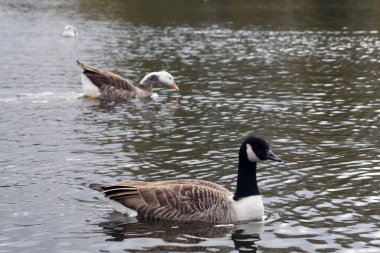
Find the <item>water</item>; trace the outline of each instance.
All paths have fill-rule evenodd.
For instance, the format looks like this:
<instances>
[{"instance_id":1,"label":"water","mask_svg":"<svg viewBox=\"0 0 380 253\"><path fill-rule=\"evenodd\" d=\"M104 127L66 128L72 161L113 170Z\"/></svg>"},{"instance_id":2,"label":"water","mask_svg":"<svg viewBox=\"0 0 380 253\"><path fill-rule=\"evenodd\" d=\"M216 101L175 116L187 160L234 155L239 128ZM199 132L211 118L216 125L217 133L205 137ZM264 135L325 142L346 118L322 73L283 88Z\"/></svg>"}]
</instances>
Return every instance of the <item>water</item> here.
<instances>
[{"instance_id":1,"label":"water","mask_svg":"<svg viewBox=\"0 0 380 253\"><path fill-rule=\"evenodd\" d=\"M41 1L18 0L0 2L0 107L0 174L1 178L0 227L0 252L69 252L202 251L228 252L232 251L281 252L378 252L380 247L380 201L379 192L380 176L379 127L380 105L380 75L378 71L380 55L379 20L380 4L376 1L349 1L339 4L321 1L275 1L270 3L243 1L228 3L216 1L162 1L155 3L148 1ZM267 223L251 223L217 226L194 223L139 221L114 213L99 193L86 188L91 182L111 183L124 179L157 180L179 178L200 178L216 182L234 191L236 177L237 153L241 140L250 133L265 137L271 144L273 151L285 161L281 164L264 163L258 169L259 185L269 217ZM75 64L76 59L121 74L137 82L148 72L165 69L175 76L181 91L177 92L156 85L157 100L116 103L81 98L80 70ZM78 39L61 38L65 24L72 24L80 30Z\"/></svg>"}]
</instances>

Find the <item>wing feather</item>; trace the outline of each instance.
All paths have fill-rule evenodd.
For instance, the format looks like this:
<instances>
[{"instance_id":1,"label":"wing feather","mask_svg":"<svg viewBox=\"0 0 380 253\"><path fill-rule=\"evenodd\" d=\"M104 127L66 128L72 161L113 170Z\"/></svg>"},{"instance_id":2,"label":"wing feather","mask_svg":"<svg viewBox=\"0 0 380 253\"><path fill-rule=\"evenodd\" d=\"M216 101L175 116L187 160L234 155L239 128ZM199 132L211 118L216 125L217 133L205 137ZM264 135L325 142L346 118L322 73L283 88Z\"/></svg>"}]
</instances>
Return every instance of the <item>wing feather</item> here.
<instances>
[{"instance_id":1,"label":"wing feather","mask_svg":"<svg viewBox=\"0 0 380 253\"><path fill-rule=\"evenodd\" d=\"M110 99L119 98L126 98L135 96L136 92L138 88L129 80L122 77L121 76L111 72L101 70L89 65L82 63L78 61L78 65L84 69L83 74L87 76L93 84L97 86L100 90L103 97L112 98Z\"/></svg>"},{"instance_id":2,"label":"wing feather","mask_svg":"<svg viewBox=\"0 0 380 253\"><path fill-rule=\"evenodd\" d=\"M176 179L172 180L168 180L152 182L136 180L124 180L110 187L123 186L129 186L133 187L144 186L148 185L151 186L169 185L178 186L184 184L197 185L201 185L212 188L216 190L222 191L228 193L230 193L230 191L224 187L215 183L208 181L204 180L192 179Z\"/></svg>"}]
</instances>

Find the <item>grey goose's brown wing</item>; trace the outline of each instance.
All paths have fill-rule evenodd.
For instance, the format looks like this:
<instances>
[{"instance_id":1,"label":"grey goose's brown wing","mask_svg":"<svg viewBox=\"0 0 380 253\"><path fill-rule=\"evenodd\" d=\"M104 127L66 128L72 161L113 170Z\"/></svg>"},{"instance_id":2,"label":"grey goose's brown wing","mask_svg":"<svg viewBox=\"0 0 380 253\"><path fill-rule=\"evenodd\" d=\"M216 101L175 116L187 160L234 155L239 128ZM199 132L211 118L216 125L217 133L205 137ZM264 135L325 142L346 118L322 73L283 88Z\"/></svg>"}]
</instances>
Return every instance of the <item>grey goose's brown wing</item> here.
<instances>
[{"instance_id":1,"label":"grey goose's brown wing","mask_svg":"<svg viewBox=\"0 0 380 253\"><path fill-rule=\"evenodd\" d=\"M109 186L103 186L94 184L89 186L96 190L101 191L109 198L116 201L129 208L137 211L139 216L143 218L154 219L176 220L187 221L201 221L217 223L222 222L228 222L232 220L234 213L232 212L229 200L230 192L216 189L201 183L200 184L182 183L176 183L172 180L160 182L153 182L131 181L131 184L127 184L127 180L115 185Z\"/></svg>"},{"instance_id":2,"label":"grey goose's brown wing","mask_svg":"<svg viewBox=\"0 0 380 253\"><path fill-rule=\"evenodd\" d=\"M83 68L83 74L95 85L99 88L103 95L105 93L110 93L107 95L111 96L115 94L116 91L120 92L124 91L123 95L127 95L127 93L135 93L137 87L134 86L132 82L114 73L106 71L101 70L86 64L77 61L79 66Z\"/></svg>"}]
</instances>

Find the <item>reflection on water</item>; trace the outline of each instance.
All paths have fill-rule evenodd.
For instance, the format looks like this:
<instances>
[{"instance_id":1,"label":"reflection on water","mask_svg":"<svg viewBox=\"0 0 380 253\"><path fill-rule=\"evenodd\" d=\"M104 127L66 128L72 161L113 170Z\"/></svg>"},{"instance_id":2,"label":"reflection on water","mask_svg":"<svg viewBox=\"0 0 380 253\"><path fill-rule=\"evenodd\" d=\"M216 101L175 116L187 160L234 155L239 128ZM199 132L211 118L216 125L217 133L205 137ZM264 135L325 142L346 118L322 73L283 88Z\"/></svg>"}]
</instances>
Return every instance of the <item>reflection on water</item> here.
<instances>
[{"instance_id":1,"label":"reflection on water","mask_svg":"<svg viewBox=\"0 0 380 253\"><path fill-rule=\"evenodd\" d=\"M380 156L379 152L380 78L378 69L380 46L378 13L380 9L378 1L348 1L338 4L333 1L279 1L264 3L260 1L195 1L191 5L167 0L156 3L149 1L45 1L17 0L4 2L0 8L0 74L0 102L2 110L0 118L0 186L2 192L0 206L0 243L2 252L110 251L115 252L149 249L153 251L228 251L248 249L261 252L377 252L379 247L379 186ZM237 154L240 142L250 132L269 140L273 149L285 162L279 165L262 164L258 170L259 185L267 211L273 211L269 222L257 231L247 228L247 224L221 227L138 221L116 215L97 194L86 187L93 182L110 183L124 179L157 180L179 178L198 178L213 181L234 190L236 179ZM122 103L81 98L80 71L76 64L77 59L117 73L136 81L148 72L165 69L174 75L182 90L174 92L157 85L158 100L133 100ZM62 28L69 23L76 26L81 34L76 40L62 38ZM162 16L162 9L171 11Z\"/></svg>"},{"instance_id":2,"label":"reflection on water","mask_svg":"<svg viewBox=\"0 0 380 253\"><path fill-rule=\"evenodd\" d=\"M240 1L236 2L209 0L193 0L190 5L186 0L163 0L159 2L153 2L148 0L130 1L117 0L110 2L99 1L95 4L89 0L82 0L78 5L78 10L88 18L97 20L101 19L105 20L110 19L120 22L129 22L151 26L165 26L170 25L189 26L209 26L213 24L220 24L237 28L252 26L259 29L270 30L337 30L349 28L353 30L367 30L379 26L379 3L375 1L359 1L347 0L342 3L334 1L325 0L283 1L279 0L271 1Z\"/></svg>"},{"instance_id":3,"label":"reflection on water","mask_svg":"<svg viewBox=\"0 0 380 253\"><path fill-rule=\"evenodd\" d=\"M120 249L127 250L172 251L189 252L229 250L231 247L238 250L251 251L256 251L257 247L254 242L260 240L260 236L264 231L264 224L259 222L254 222L243 224L231 225L214 225L202 223L165 221L138 221L135 219L130 219L117 213L111 213L104 219L107 220L98 224L101 229L102 233L109 235L111 238L106 240L115 241L126 241L120 245ZM233 241L224 241L225 237L230 237Z\"/></svg>"}]
</instances>

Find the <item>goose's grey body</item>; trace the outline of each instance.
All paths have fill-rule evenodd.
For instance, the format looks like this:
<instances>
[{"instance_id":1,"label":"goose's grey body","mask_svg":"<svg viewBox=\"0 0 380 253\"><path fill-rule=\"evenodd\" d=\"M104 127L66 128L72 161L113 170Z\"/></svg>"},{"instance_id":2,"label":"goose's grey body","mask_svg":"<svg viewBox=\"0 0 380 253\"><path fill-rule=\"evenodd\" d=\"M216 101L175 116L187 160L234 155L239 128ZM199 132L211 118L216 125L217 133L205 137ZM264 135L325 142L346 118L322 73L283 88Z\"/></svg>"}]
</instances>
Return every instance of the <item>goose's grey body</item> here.
<instances>
[{"instance_id":1,"label":"goose's grey body","mask_svg":"<svg viewBox=\"0 0 380 253\"><path fill-rule=\"evenodd\" d=\"M213 223L231 223L240 221L257 219L261 220L264 214L264 208L261 196L258 192L256 178L256 162L259 161L269 159L277 161L282 161L270 151L269 146L262 154L259 152L254 152L255 160L250 161L250 151L248 148L252 146L246 140L242 145L239 156L239 168L237 189L234 194L224 187L209 181L193 179L185 179L151 182L131 180L126 180L113 185L108 186L97 184L91 184L90 188L104 193L106 198L108 198L114 203L113 206L116 210L131 216L137 216L144 219L154 219L187 221L199 221Z\"/></svg>"},{"instance_id":2,"label":"goose's grey body","mask_svg":"<svg viewBox=\"0 0 380 253\"><path fill-rule=\"evenodd\" d=\"M82 86L84 94L93 98L122 99L150 97L153 93L153 84L158 83L166 84L175 89L178 90L178 88L174 81L174 79L169 73L165 71L153 72L145 76L141 81L137 87L131 81L120 76L114 73L102 70L96 68L78 61L78 65L83 68L82 76Z\"/></svg>"}]
</instances>

